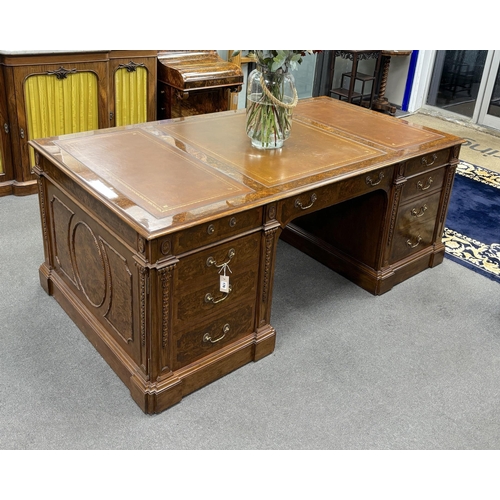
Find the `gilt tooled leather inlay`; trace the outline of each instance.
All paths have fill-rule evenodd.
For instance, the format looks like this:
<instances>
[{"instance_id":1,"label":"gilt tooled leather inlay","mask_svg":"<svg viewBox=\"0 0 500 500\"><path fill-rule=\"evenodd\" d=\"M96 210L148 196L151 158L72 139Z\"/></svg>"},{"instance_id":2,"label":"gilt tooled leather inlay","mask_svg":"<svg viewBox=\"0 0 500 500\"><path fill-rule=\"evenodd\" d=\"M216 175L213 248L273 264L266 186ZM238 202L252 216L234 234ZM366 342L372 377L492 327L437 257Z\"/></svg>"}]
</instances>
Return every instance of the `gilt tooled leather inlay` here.
<instances>
[{"instance_id":1,"label":"gilt tooled leather inlay","mask_svg":"<svg viewBox=\"0 0 500 500\"><path fill-rule=\"evenodd\" d=\"M105 188L110 187L126 196L138 206L159 218L185 210L191 210L252 192L252 189L211 168L192 156L162 140L139 129L132 129L118 133L110 132L93 136L55 141L58 146L99 176ZM88 184L93 188L96 184L95 174Z\"/></svg>"},{"instance_id":2,"label":"gilt tooled leather inlay","mask_svg":"<svg viewBox=\"0 0 500 500\"><path fill-rule=\"evenodd\" d=\"M334 134L328 128L320 129L308 123L294 120L292 134L282 149L261 151L253 147L245 133L245 115L236 114L226 117L223 128L217 123L210 125L209 121L191 122L187 128L184 122L161 124L159 128L195 146L212 158L216 159L265 186L271 187L303 178L318 173L330 171L352 163L385 156L385 152L365 144ZM310 146L314 142L318 150L311 152ZM217 116L208 116L208 119L218 120ZM266 160L263 165L262 158Z\"/></svg>"}]
</instances>

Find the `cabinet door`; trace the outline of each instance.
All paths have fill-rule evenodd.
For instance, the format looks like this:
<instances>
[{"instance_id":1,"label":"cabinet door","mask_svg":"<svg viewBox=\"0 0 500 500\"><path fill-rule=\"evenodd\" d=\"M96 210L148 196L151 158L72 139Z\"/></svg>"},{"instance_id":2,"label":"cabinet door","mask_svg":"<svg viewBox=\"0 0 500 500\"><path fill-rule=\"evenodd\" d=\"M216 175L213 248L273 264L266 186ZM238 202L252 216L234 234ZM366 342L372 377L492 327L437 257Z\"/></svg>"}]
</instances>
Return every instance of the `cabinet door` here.
<instances>
[{"instance_id":1,"label":"cabinet door","mask_svg":"<svg viewBox=\"0 0 500 500\"><path fill-rule=\"evenodd\" d=\"M34 164L34 156L28 145L28 140L99 129L106 125L106 111L107 69L105 61L81 62L72 62L70 58L65 62L47 64L43 63L9 68L10 94L8 98L10 117L16 116L11 122L12 157L16 174L16 181L20 183L34 182L35 178L31 171Z\"/></svg>"},{"instance_id":2,"label":"cabinet door","mask_svg":"<svg viewBox=\"0 0 500 500\"><path fill-rule=\"evenodd\" d=\"M145 57L138 52L130 52L127 57L120 57L114 58L112 53L110 57L110 81L111 85L110 106L110 126L121 126L156 120L156 53ZM121 52L126 53L127 51L113 51L119 56Z\"/></svg>"},{"instance_id":3,"label":"cabinet door","mask_svg":"<svg viewBox=\"0 0 500 500\"><path fill-rule=\"evenodd\" d=\"M13 178L10 145L10 126L8 118L4 83L3 72L3 68L0 66L0 196L10 194L12 189L11 182Z\"/></svg>"}]
</instances>

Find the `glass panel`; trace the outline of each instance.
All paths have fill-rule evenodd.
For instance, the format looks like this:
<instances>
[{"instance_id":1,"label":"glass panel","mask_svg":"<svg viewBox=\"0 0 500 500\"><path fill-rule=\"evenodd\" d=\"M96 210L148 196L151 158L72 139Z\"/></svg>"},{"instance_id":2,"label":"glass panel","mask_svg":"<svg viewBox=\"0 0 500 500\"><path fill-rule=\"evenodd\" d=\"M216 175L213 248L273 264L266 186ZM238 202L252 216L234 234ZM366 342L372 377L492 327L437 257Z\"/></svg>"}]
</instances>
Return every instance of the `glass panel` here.
<instances>
[{"instance_id":1,"label":"glass panel","mask_svg":"<svg viewBox=\"0 0 500 500\"><path fill-rule=\"evenodd\" d=\"M488 114L500 118L500 66L497 72L496 79L494 84L490 102L488 109Z\"/></svg>"},{"instance_id":2,"label":"glass panel","mask_svg":"<svg viewBox=\"0 0 500 500\"><path fill-rule=\"evenodd\" d=\"M437 51L437 53L427 104L469 117L473 116L481 79L488 50L470 51L459 50L457 51Z\"/></svg>"}]
</instances>

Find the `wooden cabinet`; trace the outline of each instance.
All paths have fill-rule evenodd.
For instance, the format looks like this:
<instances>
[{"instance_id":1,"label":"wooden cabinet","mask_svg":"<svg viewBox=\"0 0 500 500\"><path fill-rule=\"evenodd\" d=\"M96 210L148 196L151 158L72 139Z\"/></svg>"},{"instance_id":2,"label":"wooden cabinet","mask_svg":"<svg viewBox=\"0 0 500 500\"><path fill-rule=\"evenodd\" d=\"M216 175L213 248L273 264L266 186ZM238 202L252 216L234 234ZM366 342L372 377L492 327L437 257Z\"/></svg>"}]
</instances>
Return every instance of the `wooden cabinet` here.
<instances>
[{"instance_id":1,"label":"wooden cabinet","mask_svg":"<svg viewBox=\"0 0 500 500\"><path fill-rule=\"evenodd\" d=\"M110 106L110 126L116 126L129 125L149 121L153 121L156 117L156 51L143 51L143 55L138 51L111 51L109 57L109 71L111 92L109 94Z\"/></svg>"},{"instance_id":2,"label":"wooden cabinet","mask_svg":"<svg viewBox=\"0 0 500 500\"><path fill-rule=\"evenodd\" d=\"M2 151L10 149L12 161L11 178L0 184L0 195L12 194L19 195L33 194L36 190L36 179L32 172L35 156L28 146L28 140L87 131L118 125L127 125L154 120L156 116L156 51L103 51L88 52L82 51L0 52L0 61L3 73L5 93L7 126L9 130L8 146L2 147Z\"/></svg>"},{"instance_id":3,"label":"wooden cabinet","mask_svg":"<svg viewBox=\"0 0 500 500\"><path fill-rule=\"evenodd\" d=\"M215 50L204 50L188 51L160 51L158 55L158 119L166 119L225 111L230 109L231 95L241 91L243 80L243 74L240 67L232 62L224 61Z\"/></svg>"},{"instance_id":4,"label":"wooden cabinet","mask_svg":"<svg viewBox=\"0 0 500 500\"><path fill-rule=\"evenodd\" d=\"M13 177L12 170L11 150L10 145L10 127L8 117L6 95L4 91L5 87L4 81L3 68L0 66L0 196L11 193L11 185Z\"/></svg>"}]
</instances>

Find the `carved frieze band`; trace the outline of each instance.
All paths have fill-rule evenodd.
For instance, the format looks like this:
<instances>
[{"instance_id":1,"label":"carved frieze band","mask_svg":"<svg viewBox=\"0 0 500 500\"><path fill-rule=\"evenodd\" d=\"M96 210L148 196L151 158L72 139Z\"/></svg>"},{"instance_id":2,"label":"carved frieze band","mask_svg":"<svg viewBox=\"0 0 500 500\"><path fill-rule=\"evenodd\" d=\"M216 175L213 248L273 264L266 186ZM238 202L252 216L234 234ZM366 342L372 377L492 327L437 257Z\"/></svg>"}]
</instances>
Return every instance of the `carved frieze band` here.
<instances>
[{"instance_id":1,"label":"carved frieze band","mask_svg":"<svg viewBox=\"0 0 500 500\"><path fill-rule=\"evenodd\" d=\"M266 238L265 245L265 258L264 275L263 286L262 301L263 303L267 302L268 296L270 278L271 270L271 262L272 252L274 244L275 235L278 229L279 228L274 228L266 232L265 237Z\"/></svg>"},{"instance_id":2,"label":"carved frieze band","mask_svg":"<svg viewBox=\"0 0 500 500\"><path fill-rule=\"evenodd\" d=\"M456 165L450 165L447 170L447 176L446 181L444 198L444 202L442 206L440 217L440 223L444 223L444 219L445 219L449 202L450 197L455 173L456 169Z\"/></svg>"},{"instance_id":3,"label":"carved frieze band","mask_svg":"<svg viewBox=\"0 0 500 500\"><path fill-rule=\"evenodd\" d=\"M140 302L140 327L141 343L144 347L146 343L146 305L147 283L148 275L149 273L148 269L136 263L139 273L139 280Z\"/></svg>"},{"instance_id":4,"label":"carved frieze band","mask_svg":"<svg viewBox=\"0 0 500 500\"><path fill-rule=\"evenodd\" d=\"M44 178L40 177L37 184L38 184L39 195L40 207L42 224L43 236L44 240L48 245L49 241L48 239L47 222L47 218L45 201Z\"/></svg>"},{"instance_id":5,"label":"carved frieze band","mask_svg":"<svg viewBox=\"0 0 500 500\"><path fill-rule=\"evenodd\" d=\"M360 60L365 60L378 57L380 53L380 51L373 51L369 52L361 53L357 54L357 59ZM335 56L339 56L345 59L347 59L353 61L354 59L354 55L353 51L350 51L338 50L336 51L335 52Z\"/></svg>"},{"instance_id":6,"label":"carved frieze band","mask_svg":"<svg viewBox=\"0 0 500 500\"><path fill-rule=\"evenodd\" d=\"M169 326L170 324L170 295L172 272L176 264L171 265L171 266L164 268L159 271L160 278L162 285L162 348L164 349L168 347L169 332L170 330Z\"/></svg>"},{"instance_id":7,"label":"carved frieze band","mask_svg":"<svg viewBox=\"0 0 500 500\"><path fill-rule=\"evenodd\" d=\"M392 208L390 223L390 227L387 242L388 247L391 245L395 227L398 208L403 186L405 184L400 184L395 187L394 194L394 198Z\"/></svg>"}]
</instances>

